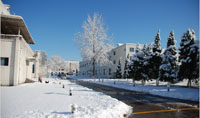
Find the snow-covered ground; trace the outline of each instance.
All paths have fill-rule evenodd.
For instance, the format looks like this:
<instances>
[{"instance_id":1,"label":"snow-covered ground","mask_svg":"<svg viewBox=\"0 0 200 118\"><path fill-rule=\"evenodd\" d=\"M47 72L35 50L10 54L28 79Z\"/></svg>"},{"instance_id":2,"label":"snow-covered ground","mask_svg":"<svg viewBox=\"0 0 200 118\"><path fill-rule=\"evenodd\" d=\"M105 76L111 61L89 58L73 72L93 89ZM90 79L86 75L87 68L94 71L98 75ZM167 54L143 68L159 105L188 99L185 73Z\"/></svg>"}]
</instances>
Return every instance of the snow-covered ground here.
<instances>
[{"instance_id":1,"label":"snow-covered ground","mask_svg":"<svg viewBox=\"0 0 200 118\"><path fill-rule=\"evenodd\" d=\"M132 80L120 79L119 80L115 79L103 79L103 83L101 78L100 82L99 79L96 79L95 81L91 79L82 77L69 77L75 79L80 79L84 81L94 82L95 83L104 85L109 86L120 88L122 88L130 90L143 92L150 93L150 94L162 96L167 97L182 99L184 100L199 101L199 89L197 88L192 88L182 87L186 85L187 81L185 80L182 82L175 84L174 85L170 87L170 91L167 91L167 86L166 88L167 83L165 82L160 82L160 86L156 86L156 81L152 81L146 82L145 86L141 85L141 81L136 81L136 85L134 88L133 85ZM115 82L117 84L114 84L114 80Z\"/></svg>"},{"instance_id":2,"label":"snow-covered ground","mask_svg":"<svg viewBox=\"0 0 200 118\"><path fill-rule=\"evenodd\" d=\"M2 118L124 118L123 114L131 113L131 107L120 101L104 94L99 92L94 91L85 87L80 86L70 82L67 80L57 80L48 78L44 80L47 80L51 82L47 84L35 82L36 83L28 83L17 86L9 87L1 87L1 114ZM71 107L72 103L77 105L77 110L75 113L71 113ZM72 96L69 96L69 90L71 86L73 88L72 92ZM66 86L63 89L63 83ZM61 82L61 84L58 83Z\"/></svg>"}]
</instances>

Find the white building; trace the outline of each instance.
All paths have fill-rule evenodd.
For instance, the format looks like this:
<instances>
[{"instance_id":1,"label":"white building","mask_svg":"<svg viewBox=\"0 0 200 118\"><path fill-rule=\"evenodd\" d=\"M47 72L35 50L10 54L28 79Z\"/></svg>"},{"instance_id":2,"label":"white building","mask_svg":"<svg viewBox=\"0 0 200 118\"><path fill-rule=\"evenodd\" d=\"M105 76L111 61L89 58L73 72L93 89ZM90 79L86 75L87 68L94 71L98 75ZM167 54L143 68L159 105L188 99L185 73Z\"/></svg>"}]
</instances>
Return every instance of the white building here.
<instances>
[{"instance_id":1,"label":"white building","mask_svg":"<svg viewBox=\"0 0 200 118\"><path fill-rule=\"evenodd\" d=\"M58 75L63 74L70 74L77 73L79 70L79 61L63 61L65 62L61 65L57 65L57 68L55 69L49 69L50 73Z\"/></svg>"},{"instance_id":2,"label":"white building","mask_svg":"<svg viewBox=\"0 0 200 118\"><path fill-rule=\"evenodd\" d=\"M96 77L105 78L114 78L116 73L117 65L119 64L119 60L121 64L122 74L124 73L125 60L127 59L128 55L130 56L134 55L136 51L135 50L137 46L138 45L139 45L139 48L143 48L144 45L142 44L137 44L127 43L128 44L117 45L119 46L111 50L108 54L109 54L109 58L112 63L112 64L104 66L96 66L99 64L95 64L95 75ZM89 61L84 61L80 62L80 68L79 75L82 76L92 77L92 61L87 60Z\"/></svg>"},{"instance_id":3,"label":"white building","mask_svg":"<svg viewBox=\"0 0 200 118\"><path fill-rule=\"evenodd\" d=\"M21 83L24 83L27 78L30 79L32 78L32 66L34 62L34 56L33 58L34 53L30 47L29 44L34 44L34 42L28 30L22 17L21 16L11 15L9 11L9 5L4 5L0 0L1 29L0 50L0 57L1 61L0 72L0 84L3 85L17 85Z\"/></svg>"}]
</instances>

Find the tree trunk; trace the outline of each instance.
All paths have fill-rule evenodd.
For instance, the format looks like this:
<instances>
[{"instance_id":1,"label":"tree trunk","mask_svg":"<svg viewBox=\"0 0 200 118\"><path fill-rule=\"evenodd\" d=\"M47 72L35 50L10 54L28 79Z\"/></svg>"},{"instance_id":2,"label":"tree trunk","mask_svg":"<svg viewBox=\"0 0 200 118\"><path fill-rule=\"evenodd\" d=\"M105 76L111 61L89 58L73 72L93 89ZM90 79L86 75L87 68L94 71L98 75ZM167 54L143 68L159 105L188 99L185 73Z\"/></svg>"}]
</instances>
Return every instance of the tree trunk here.
<instances>
[{"instance_id":1,"label":"tree trunk","mask_svg":"<svg viewBox=\"0 0 200 118\"><path fill-rule=\"evenodd\" d=\"M156 86L159 86L159 79L156 79Z\"/></svg>"},{"instance_id":2,"label":"tree trunk","mask_svg":"<svg viewBox=\"0 0 200 118\"><path fill-rule=\"evenodd\" d=\"M133 87L135 87L135 79L133 79Z\"/></svg>"},{"instance_id":3,"label":"tree trunk","mask_svg":"<svg viewBox=\"0 0 200 118\"><path fill-rule=\"evenodd\" d=\"M188 79L187 87L191 87L191 79Z\"/></svg>"},{"instance_id":4,"label":"tree trunk","mask_svg":"<svg viewBox=\"0 0 200 118\"><path fill-rule=\"evenodd\" d=\"M142 81L142 85L144 86L146 82L143 78Z\"/></svg>"},{"instance_id":5,"label":"tree trunk","mask_svg":"<svg viewBox=\"0 0 200 118\"><path fill-rule=\"evenodd\" d=\"M95 79L95 59L93 57L93 66L92 77L94 81Z\"/></svg>"},{"instance_id":6,"label":"tree trunk","mask_svg":"<svg viewBox=\"0 0 200 118\"><path fill-rule=\"evenodd\" d=\"M170 82L167 82L167 90L170 91Z\"/></svg>"}]
</instances>

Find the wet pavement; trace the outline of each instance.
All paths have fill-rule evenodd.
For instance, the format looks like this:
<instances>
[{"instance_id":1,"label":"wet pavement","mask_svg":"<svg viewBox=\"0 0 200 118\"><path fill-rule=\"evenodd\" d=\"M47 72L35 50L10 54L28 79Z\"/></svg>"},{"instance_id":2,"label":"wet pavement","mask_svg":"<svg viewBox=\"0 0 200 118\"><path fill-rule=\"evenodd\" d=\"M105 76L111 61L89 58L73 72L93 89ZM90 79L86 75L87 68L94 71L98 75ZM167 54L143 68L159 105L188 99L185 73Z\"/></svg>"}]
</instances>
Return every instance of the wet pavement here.
<instances>
[{"instance_id":1,"label":"wet pavement","mask_svg":"<svg viewBox=\"0 0 200 118\"><path fill-rule=\"evenodd\" d=\"M88 82L80 81L74 81L74 80L71 82L75 82L80 85L87 87L96 91L101 92L119 100L133 107L133 112L129 118L199 118L199 109L197 108L193 109L194 107L198 107L199 103L197 102L188 101L184 100L170 98L153 95L141 92L131 91L128 90L111 87L106 86Z\"/></svg>"}]
</instances>

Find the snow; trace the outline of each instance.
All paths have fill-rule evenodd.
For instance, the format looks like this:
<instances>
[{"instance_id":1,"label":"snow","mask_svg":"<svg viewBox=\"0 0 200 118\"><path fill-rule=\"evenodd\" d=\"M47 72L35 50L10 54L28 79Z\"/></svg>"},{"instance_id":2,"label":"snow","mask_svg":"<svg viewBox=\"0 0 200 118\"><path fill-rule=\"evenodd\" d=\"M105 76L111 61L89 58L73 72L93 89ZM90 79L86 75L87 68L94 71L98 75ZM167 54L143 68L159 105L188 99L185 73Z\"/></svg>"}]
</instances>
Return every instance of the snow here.
<instances>
[{"instance_id":1,"label":"snow","mask_svg":"<svg viewBox=\"0 0 200 118\"><path fill-rule=\"evenodd\" d=\"M2 118L75 118L123 118L123 115L126 114L131 113L131 107L120 101L104 94L100 92L96 92L92 90L85 87L80 86L70 82L67 80L57 80L49 78L44 79L50 81L49 84L36 82L34 83L29 83L11 87L1 87L1 106ZM71 111L71 106L73 105L77 107L77 108L74 114ZM72 96L69 96L69 88L73 88L72 92ZM66 88L62 88L64 83L65 87Z\"/></svg>"},{"instance_id":2,"label":"snow","mask_svg":"<svg viewBox=\"0 0 200 118\"><path fill-rule=\"evenodd\" d=\"M113 46L111 38L107 36L107 31L104 27L103 19L102 16L96 13L95 12L92 18L89 14L87 20L84 22L82 28L83 28L83 32L81 33L77 33L77 35L75 35L74 41L75 41L80 49L83 60L92 60L99 63L97 64L99 65L103 65L107 63L111 63L108 57L109 57L108 52L115 46Z\"/></svg>"},{"instance_id":3,"label":"snow","mask_svg":"<svg viewBox=\"0 0 200 118\"><path fill-rule=\"evenodd\" d=\"M156 95L167 97L176 98L186 100L195 101L199 101L199 89L197 88L190 88L182 87L186 85L187 85L187 81L185 79L183 82L172 85L171 85L169 93L167 90L167 82L159 82L159 85L161 86L156 86L156 82L155 80L147 82L146 82L145 86L141 85L141 81L134 81L136 82L136 86L134 87L131 79L127 81L126 79L118 79L120 80L112 79L104 79L103 83L101 80L99 83L98 79L95 81L87 78L83 79L83 77L71 77L71 78L76 79L81 79L81 78L85 81L95 82L93 83L95 83L104 85L109 86L131 90L136 91L143 92L151 94ZM117 83L115 84L114 85L114 80Z\"/></svg>"}]
</instances>

